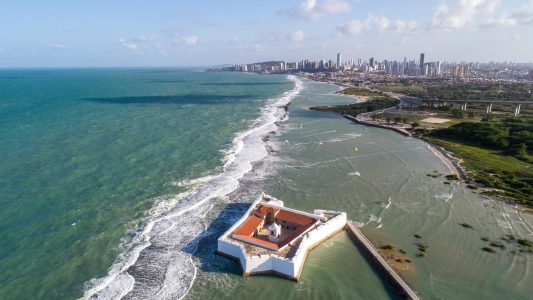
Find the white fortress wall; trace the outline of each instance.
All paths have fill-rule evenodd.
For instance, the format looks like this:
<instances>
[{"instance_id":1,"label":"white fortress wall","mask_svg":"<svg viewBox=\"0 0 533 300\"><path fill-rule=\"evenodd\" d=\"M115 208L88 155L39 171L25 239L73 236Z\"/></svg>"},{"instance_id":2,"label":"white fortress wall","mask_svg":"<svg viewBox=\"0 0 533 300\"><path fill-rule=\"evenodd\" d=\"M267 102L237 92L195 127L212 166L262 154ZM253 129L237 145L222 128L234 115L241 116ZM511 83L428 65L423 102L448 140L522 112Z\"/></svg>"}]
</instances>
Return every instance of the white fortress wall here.
<instances>
[{"instance_id":1,"label":"white fortress wall","mask_svg":"<svg viewBox=\"0 0 533 300\"><path fill-rule=\"evenodd\" d=\"M306 255L309 250L317 244L321 242L329 237L333 234L341 230L345 227L347 220L346 213L340 213L340 214L331 219L325 223L322 224L315 229L307 233L302 240L298 249L294 257L293 256L294 265L296 266L295 271L297 274L305 261Z\"/></svg>"},{"instance_id":2,"label":"white fortress wall","mask_svg":"<svg viewBox=\"0 0 533 300\"><path fill-rule=\"evenodd\" d=\"M272 269L277 272L280 273L296 278L296 266L294 262L292 260L276 256L272 256Z\"/></svg>"},{"instance_id":3,"label":"white fortress wall","mask_svg":"<svg viewBox=\"0 0 533 300\"><path fill-rule=\"evenodd\" d=\"M246 263L246 256L244 247L240 244L236 242L234 242L228 239L225 239L219 238L217 247L217 251L236 258L238 259L242 267L243 265L243 270Z\"/></svg>"},{"instance_id":4,"label":"white fortress wall","mask_svg":"<svg viewBox=\"0 0 533 300\"><path fill-rule=\"evenodd\" d=\"M243 268L245 271L245 273L253 273L266 272L272 270L272 262L271 255L269 254L267 255L248 255L247 257L245 266Z\"/></svg>"}]
</instances>

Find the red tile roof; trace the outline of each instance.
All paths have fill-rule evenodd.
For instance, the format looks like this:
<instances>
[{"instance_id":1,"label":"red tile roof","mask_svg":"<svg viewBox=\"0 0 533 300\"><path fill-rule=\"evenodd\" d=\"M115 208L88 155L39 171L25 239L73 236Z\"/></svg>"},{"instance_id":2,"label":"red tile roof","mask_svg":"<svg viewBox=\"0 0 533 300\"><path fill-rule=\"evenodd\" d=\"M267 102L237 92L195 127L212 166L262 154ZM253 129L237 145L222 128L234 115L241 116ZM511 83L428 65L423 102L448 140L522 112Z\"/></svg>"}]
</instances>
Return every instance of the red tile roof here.
<instances>
[{"instance_id":1,"label":"red tile roof","mask_svg":"<svg viewBox=\"0 0 533 300\"><path fill-rule=\"evenodd\" d=\"M286 245L296 238L314 224L317 220L311 217L303 215L293 212L262 205L251 215L236 229L232 236L237 239L256 245L264 247L269 249L276 250ZM268 213L275 213L278 222L286 221L294 224L298 224L297 228L282 240L278 244L253 237L253 234L256 228L259 227Z\"/></svg>"}]
</instances>

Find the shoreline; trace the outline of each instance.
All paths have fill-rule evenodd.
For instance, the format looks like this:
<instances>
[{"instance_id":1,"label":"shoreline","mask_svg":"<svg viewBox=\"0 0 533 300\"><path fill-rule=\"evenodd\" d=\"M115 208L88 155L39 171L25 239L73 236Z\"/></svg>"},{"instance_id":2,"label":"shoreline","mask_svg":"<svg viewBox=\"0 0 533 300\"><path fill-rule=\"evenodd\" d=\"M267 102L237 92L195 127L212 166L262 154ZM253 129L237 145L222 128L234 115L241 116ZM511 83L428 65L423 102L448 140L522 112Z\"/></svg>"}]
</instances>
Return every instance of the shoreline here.
<instances>
[{"instance_id":1,"label":"shoreline","mask_svg":"<svg viewBox=\"0 0 533 300\"><path fill-rule=\"evenodd\" d=\"M375 127L393 131L406 137L410 137L415 138L423 142L427 147L450 171L451 175L455 175L458 176L461 182L467 184L470 179L468 172L461 164L461 160L453 156L449 151L422 138L414 135L406 129L392 124L383 124L380 122L372 121L366 118L374 114L386 111L387 109L375 111L362 114L364 118L356 117L345 114L339 114L344 118L361 125ZM501 197L495 196L490 196L498 200L513 204L520 208L520 212L531 214L533 214L533 208L528 207ZM315 82L335 85L340 88L346 88L347 86L329 82L317 81L307 77L303 77ZM349 97L358 100L355 96L347 95L343 95L335 92L331 95ZM475 182L471 182L478 188L484 189L484 187ZM361 103L366 101L359 102L357 100L356 103Z\"/></svg>"},{"instance_id":2,"label":"shoreline","mask_svg":"<svg viewBox=\"0 0 533 300\"><path fill-rule=\"evenodd\" d=\"M193 181L208 179L197 187L190 185L190 191L185 191L174 195L171 199L179 199L179 202L167 204L168 209L144 217L142 230L135 234L131 241L125 244L126 250L117 256L104 275L86 280L80 299L89 299L100 296L105 298L109 295L117 295L121 298L138 289L145 289L148 287L138 286L139 273L135 273L135 266L146 269L153 268L157 269L158 265L151 265L146 262L146 257L150 257L154 251L151 246L158 243L159 239L167 234L166 230L158 230L158 225L164 222L170 222L177 226L186 226L191 221L180 216L190 214L197 217L204 217L214 205L212 199L229 197L240 191L242 187L241 182L247 179L247 174L255 171L254 167L260 164L274 152L269 139L279 128L280 123L286 120L288 116L288 110L293 98L301 92L303 86L298 78L286 77L293 82L293 87L285 93L279 95L262 105L260 111L253 124L240 131L234 133L230 148L224 150L224 157L222 161L222 169L213 175L191 179ZM190 258L198 249L194 249L191 253L180 250L175 253L172 260L177 263L182 276L174 282L175 287L183 289L175 297L180 300L187 296L196 281L196 277L199 266ZM175 244L180 247L192 245L200 241L184 239L182 244ZM205 233L205 229L200 229L194 235L201 236ZM156 211L160 204L156 203L149 211ZM160 282L153 281L153 284L166 284L167 278ZM255 147L263 148L265 153L259 153ZM160 271L151 269L150 273ZM253 142L244 142L249 138ZM258 154L250 156L250 152ZM254 141L260 142L254 145Z\"/></svg>"},{"instance_id":3,"label":"shoreline","mask_svg":"<svg viewBox=\"0 0 533 300\"><path fill-rule=\"evenodd\" d=\"M388 124L387 125L349 115L341 115L342 117L358 124L390 130L407 137L412 137L422 141L426 144L432 153L443 162L453 175L458 175L464 183L469 178L467 172L460 164L460 160L454 157L448 152L446 150L423 139L415 136L410 132L403 128ZM359 98L364 96L356 96L339 94L338 92L331 93L331 95L351 98L356 100L356 103L362 103L368 101L370 97L363 97L367 99L362 100ZM348 86L336 83L323 81L318 81L308 77L302 76L304 78L314 82L335 85L341 89L349 87ZM381 112L379 111L371 111L362 115L369 116Z\"/></svg>"}]
</instances>

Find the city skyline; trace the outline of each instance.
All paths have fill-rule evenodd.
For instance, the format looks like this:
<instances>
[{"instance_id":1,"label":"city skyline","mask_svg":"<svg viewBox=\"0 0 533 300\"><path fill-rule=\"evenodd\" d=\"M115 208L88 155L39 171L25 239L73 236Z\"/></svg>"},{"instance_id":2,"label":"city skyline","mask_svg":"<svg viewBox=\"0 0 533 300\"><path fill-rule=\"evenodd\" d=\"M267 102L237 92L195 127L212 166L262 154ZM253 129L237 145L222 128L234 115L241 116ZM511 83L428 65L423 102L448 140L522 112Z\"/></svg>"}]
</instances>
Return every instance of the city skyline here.
<instances>
[{"instance_id":1,"label":"city skyline","mask_svg":"<svg viewBox=\"0 0 533 300\"><path fill-rule=\"evenodd\" d=\"M404 3L385 1L314 0L274 1L264 3L204 1L200 4L189 1L157 1L157 5L148 6L142 1L115 1L111 3L100 1L73 4L63 1L46 3L28 0L5 4L0 14L1 25L0 34L0 67L67 67L152 66L208 66L226 64L251 63L278 59L296 61L302 58L336 60L335 53L342 53L342 58L372 57L399 61L423 53L430 53L429 61L485 62L500 61L531 62L533 15L533 0L486 0L408 1Z\"/></svg>"}]
</instances>

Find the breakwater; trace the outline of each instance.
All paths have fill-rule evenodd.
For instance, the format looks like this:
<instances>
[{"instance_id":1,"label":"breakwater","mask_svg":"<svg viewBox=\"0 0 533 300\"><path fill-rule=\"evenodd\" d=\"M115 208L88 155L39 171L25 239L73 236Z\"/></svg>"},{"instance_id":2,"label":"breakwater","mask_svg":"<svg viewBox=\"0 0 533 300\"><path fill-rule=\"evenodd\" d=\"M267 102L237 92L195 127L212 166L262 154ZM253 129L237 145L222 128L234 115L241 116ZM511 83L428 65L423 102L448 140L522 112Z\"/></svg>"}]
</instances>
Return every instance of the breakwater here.
<instances>
[{"instance_id":1,"label":"breakwater","mask_svg":"<svg viewBox=\"0 0 533 300\"><path fill-rule=\"evenodd\" d=\"M354 117L350 115L344 114L343 117L359 124L381 128L392 130L407 137L411 137L412 135L410 132L404 129L392 126L381 124L375 122L367 121Z\"/></svg>"},{"instance_id":2,"label":"breakwater","mask_svg":"<svg viewBox=\"0 0 533 300\"><path fill-rule=\"evenodd\" d=\"M385 260L371 243L356 226L353 225L351 221L347 221L346 229L356 244L378 268L385 277L388 282L397 290L400 295L413 300L419 300L420 298L417 294L403 279Z\"/></svg>"}]
</instances>

